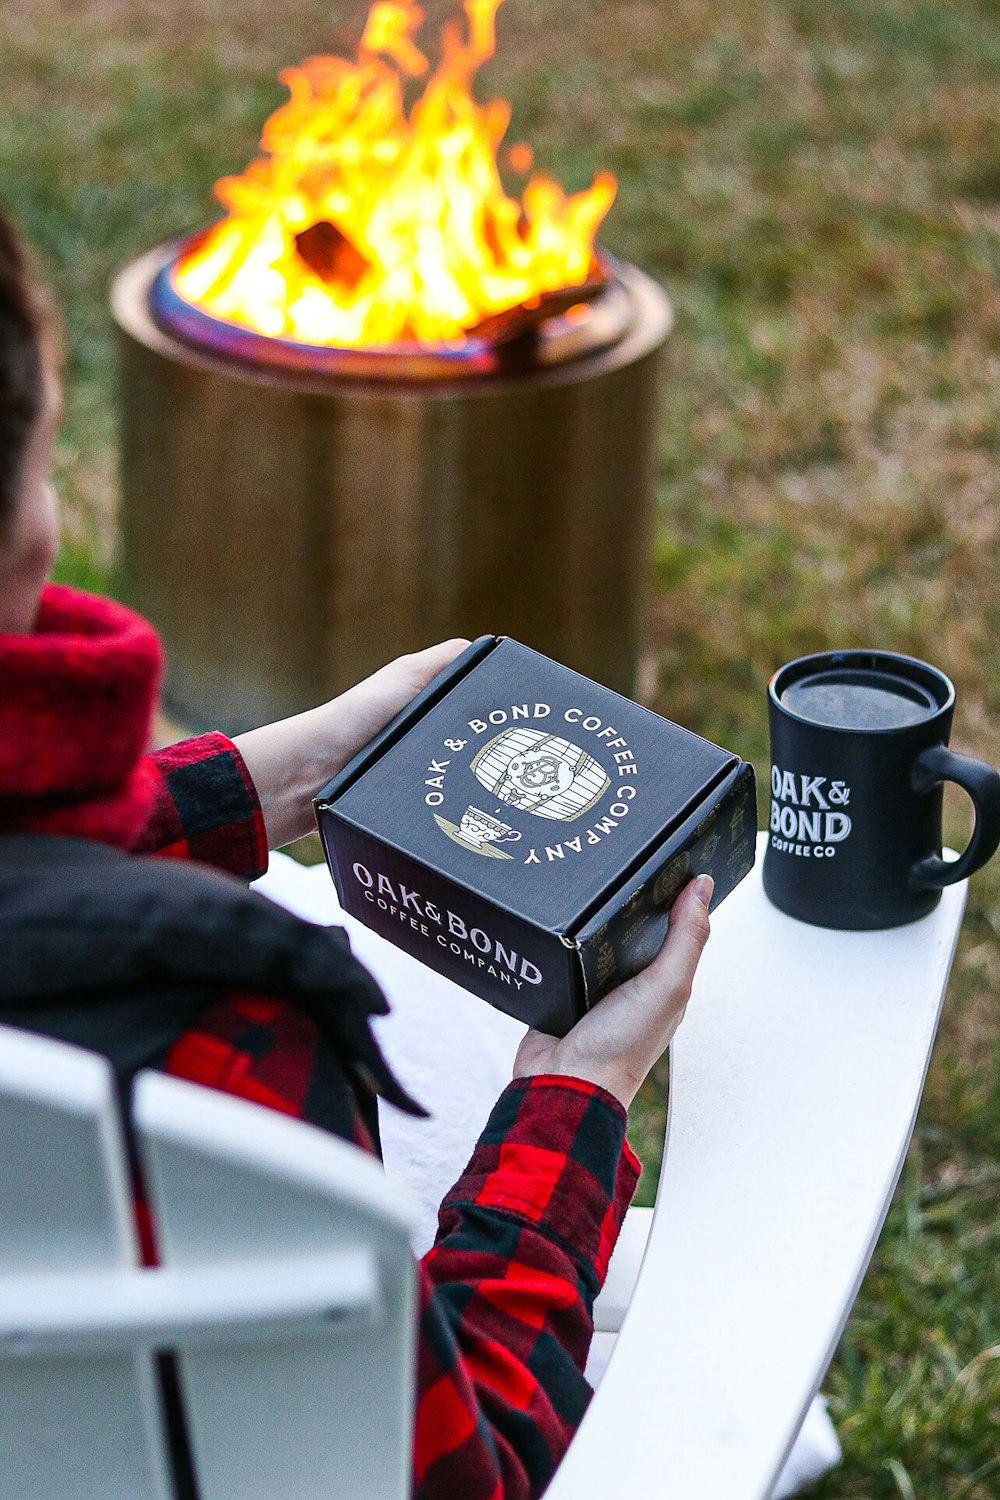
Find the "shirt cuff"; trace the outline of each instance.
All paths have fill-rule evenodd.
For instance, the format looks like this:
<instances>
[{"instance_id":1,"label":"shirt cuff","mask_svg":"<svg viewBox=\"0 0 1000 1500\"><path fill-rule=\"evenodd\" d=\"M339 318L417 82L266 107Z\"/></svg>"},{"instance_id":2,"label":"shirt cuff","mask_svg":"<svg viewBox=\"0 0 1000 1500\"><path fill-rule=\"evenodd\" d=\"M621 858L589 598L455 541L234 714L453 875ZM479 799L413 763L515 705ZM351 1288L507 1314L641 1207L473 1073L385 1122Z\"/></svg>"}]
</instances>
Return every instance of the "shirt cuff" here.
<instances>
[{"instance_id":1,"label":"shirt cuff","mask_svg":"<svg viewBox=\"0 0 1000 1500\"><path fill-rule=\"evenodd\" d=\"M155 852L166 856L198 860L250 881L267 870L269 855L264 817L253 781L238 748L224 734L213 732L160 749L150 757L159 778L152 818L133 852Z\"/></svg>"},{"instance_id":2,"label":"shirt cuff","mask_svg":"<svg viewBox=\"0 0 1000 1500\"><path fill-rule=\"evenodd\" d=\"M559 1244L570 1254L584 1279L600 1289L627 1209L636 1189L642 1167L625 1138L627 1114L622 1104L599 1085L569 1076L540 1074L512 1081L495 1105L466 1170L444 1199L442 1211L463 1205L498 1210L528 1223Z\"/></svg>"}]
</instances>

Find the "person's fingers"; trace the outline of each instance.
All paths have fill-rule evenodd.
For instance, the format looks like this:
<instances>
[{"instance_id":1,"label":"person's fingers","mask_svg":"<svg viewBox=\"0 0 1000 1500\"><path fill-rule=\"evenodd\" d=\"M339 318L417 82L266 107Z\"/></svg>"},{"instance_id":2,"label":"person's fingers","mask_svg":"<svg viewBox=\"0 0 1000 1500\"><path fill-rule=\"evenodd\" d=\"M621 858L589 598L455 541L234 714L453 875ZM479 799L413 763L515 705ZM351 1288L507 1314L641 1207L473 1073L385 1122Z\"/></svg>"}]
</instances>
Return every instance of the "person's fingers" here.
<instances>
[{"instance_id":1,"label":"person's fingers","mask_svg":"<svg viewBox=\"0 0 1000 1500\"><path fill-rule=\"evenodd\" d=\"M714 888L712 876L700 875L690 882L676 899L670 912L668 931L664 944L653 963L637 977L644 989L648 986L662 993L667 988L673 1001L686 1004L698 964L710 933L708 908Z\"/></svg>"},{"instance_id":2,"label":"person's fingers","mask_svg":"<svg viewBox=\"0 0 1000 1500\"><path fill-rule=\"evenodd\" d=\"M453 638L434 644L404 658L411 670L432 675L450 662L471 644L466 638Z\"/></svg>"},{"instance_id":3,"label":"person's fingers","mask_svg":"<svg viewBox=\"0 0 1000 1500\"><path fill-rule=\"evenodd\" d=\"M470 641L464 638L453 638L399 658L383 670L403 675L412 686L415 693L426 685L470 645Z\"/></svg>"},{"instance_id":4,"label":"person's fingers","mask_svg":"<svg viewBox=\"0 0 1000 1500\"><path fill-rule=\"evenodd\" d=\"M685 887L671 910L667 937L654 963L612 992L583 1016L561 1041L530 1030L519 1046L513 1076L545 1071L589 1079L608 1089L628 1108L645 1076L671 1040L684 1014L697 966L709 934L708 907L715 887L710 877L702 876Z\"/></svg>"},{"instance_id":5,"label":"person's fingers","mask_svg":"<svg viewBox=\"0 0 1000 1500\"><path fill-rule=\"evenodd\" d=\"M429 658L441 656L446 660L451 660L472 643L466 638L452 638L434 644L414 654L417 658L425 657Z\"/></svg>"},{"instance_id":6,"label":"person's fingers","mask_svg":"<svg viewBox=\"0 0 1000 1500\"><path fill-rule=\"evenodd\" d=\"M335 747L343 762L364 744L470 644L466 639L456 638L436 644L422 651L396 658L322 707L320 713L335 715Z\"/></svg>"}]
</instances>

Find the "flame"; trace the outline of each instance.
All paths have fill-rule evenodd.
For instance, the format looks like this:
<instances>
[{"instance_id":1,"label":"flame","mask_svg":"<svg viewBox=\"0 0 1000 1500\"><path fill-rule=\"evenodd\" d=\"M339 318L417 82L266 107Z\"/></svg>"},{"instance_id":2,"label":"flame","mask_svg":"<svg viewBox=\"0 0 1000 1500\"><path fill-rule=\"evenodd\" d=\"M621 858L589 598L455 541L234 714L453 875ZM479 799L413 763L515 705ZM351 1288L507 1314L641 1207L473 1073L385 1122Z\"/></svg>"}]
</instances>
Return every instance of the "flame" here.
<instances>
[{"instance_id":1,"label":"flame","mask_svg":"<svg viewBox=\"0 0 1000 1500\"><path fill-rule=\"evenodd\" d=\"M424 18L415 0L375 0L353 63L335 56L315 56L279 75L291 97L264 124L260 155L241 176L221 178L215 189L228 214L176 264L173 283L183 297L213 315L262 334L318 345L377 347L401 343L462 347L466 333L487 317L537 299L548 291L580 285L594 272L594 237L616 194L614 177L600 172L588 190L570 195L541 172L528 177L519 199L504 192L496 157L511 115L503 100L478 106L470 92L476 71L495 52L495 17L502 0L464 0L466 23L450 22L442 32L441 60L409 112L404 103L405 82L428 75L430 64L413 39ZM523 176L532 169L530 146L510 146L507 162Z\"/></svg>"}]
</instances>

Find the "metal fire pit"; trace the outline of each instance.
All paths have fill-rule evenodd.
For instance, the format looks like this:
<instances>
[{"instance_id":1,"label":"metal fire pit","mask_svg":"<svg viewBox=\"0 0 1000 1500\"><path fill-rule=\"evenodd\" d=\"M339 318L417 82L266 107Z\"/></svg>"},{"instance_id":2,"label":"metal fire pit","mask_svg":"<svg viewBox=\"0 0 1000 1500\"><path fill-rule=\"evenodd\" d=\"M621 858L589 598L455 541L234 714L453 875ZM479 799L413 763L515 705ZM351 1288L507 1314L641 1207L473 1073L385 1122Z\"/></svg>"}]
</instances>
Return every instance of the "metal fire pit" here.
<instances>
[{"instance_id":1,"label":"metal fire pit","mask_svg":"<svg viewBox=\"0 0 1000 1500\"><path fill-rule=\"evenodd\" d=\"M265 362L255 340L200 314L171 306L169 275L178 247L170 244L128 264L115 281L111 302L120 333L122 445L122 583L129 597L160 629L168 658L166 705L183 723L233 733L327 700L398 654L453 635L509 634L622 692L632 688L644 612L655 463L660 353L672 323L669 303L657 284L630 266L611 267L608 286L582 313L562 311L510 347L481 340L466 352L367 351L339 360L337 351L295 348Z\"/></svg>"}]
</instances>

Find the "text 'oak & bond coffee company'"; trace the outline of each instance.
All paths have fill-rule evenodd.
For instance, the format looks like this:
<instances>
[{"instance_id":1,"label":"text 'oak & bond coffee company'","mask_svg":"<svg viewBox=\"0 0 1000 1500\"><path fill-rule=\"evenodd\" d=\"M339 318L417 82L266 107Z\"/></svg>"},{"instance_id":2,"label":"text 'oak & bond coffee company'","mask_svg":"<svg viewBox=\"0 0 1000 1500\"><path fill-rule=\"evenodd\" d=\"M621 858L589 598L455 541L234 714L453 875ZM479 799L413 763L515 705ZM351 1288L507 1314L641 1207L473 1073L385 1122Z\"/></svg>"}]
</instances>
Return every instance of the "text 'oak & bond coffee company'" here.
<instances>
[{"instance_id":1,"label":"text 'oak & bond coffee company'","mask_svg":"<svg viewBox=\"0 0 1000 1500\"><path fill-rule=\"evenodd\" d=\"M705 870L716 878L714 905L730 892L754 864L756 818L753 769L738 757L506 637L485 636L472 644L318 795L315 807L327 857L343 908L426 964L513 1016L552 1034L563 1035L603 994L650 963L662 942L671 903L691 875Z\"/></svg>"}]
</instances>

